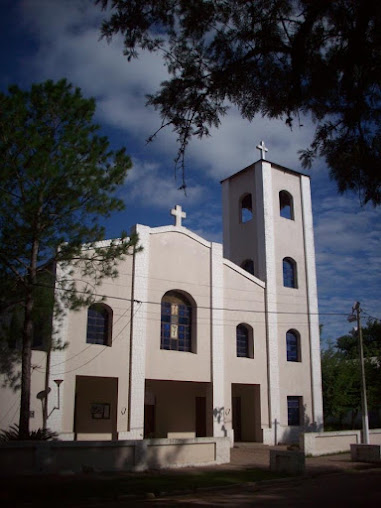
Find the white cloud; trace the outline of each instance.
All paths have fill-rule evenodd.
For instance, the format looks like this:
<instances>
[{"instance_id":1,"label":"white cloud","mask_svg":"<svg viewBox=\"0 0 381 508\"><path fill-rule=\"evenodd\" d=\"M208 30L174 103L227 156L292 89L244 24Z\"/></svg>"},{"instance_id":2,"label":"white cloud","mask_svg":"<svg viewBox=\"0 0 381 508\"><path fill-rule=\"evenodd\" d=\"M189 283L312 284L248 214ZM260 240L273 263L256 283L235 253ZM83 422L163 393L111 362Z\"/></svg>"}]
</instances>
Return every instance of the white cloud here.
<instances>
[{"instance_id":1,"label":"white cloud","mask_svg":"<svg viewBox=\"0 0 381 508\"><path fill-rule=\"evenodd\" d=\"M40 42L38 53L30 64L31 72L38 75L39 79L52 78L57 79L65 76L76 85L81 87L86 95L96 96L97 100L97 113L101 121L124 130L142 143L161 125L160 115L151 108L147 108L145 95L156 90L161 82L168 77L160 55L141 52L139 59L128 63L123 54L122 40L116 36L109 45L105 40L99 40L99 27L103 16L99 8L82 0L35 0L22 2L25 25L37 34ZM201 140L196 139L191 142L187 154L188 174L195 165L199 166L215 180L221 179L251 163L259 157L256 146L263 138L269 147L268 160L281 161L283 165L295 168L300 167L297 151L307 146L311 139L312 127L307 118L303 119L304 128L297 127L292 131L280 120L270 120L257 117L252 123L242 120L236 108L232 107L227 116L223 118L220 128L211 130L212 136ZM176 135L167 127L159 135L156 141L150 145L150 152L173 157L176 151Z\"/></svg>"},{"instance_id":2,"label":"white cloud","mask_svg":"<svg viewBox=\"0 0 381 508\"><path fill-rule=\"evenodd\" d=\"M170 209L176 203L186 206L193 206L198 204L203 199L206 190L202 185L189 183L186 190L186 196L182 190L173 185L173 180L168 173L163 176L164 170L160 164L156 163L150 163L134 160L133 168L130 172L124 190L124 199L127 201L136 201L142 206L146 205L151 208Z\"/></svg>"},{"instance_id":3,"label":"white cloud","mask_svg":"<svg viewBox=\"0 0 381 508\"><path fill-rule=\"evenodd\" d=\"M237 109L233 108L223 120L219 129L211 129L212 137L202 140L193 140L186 155L188 198L176 188L180 185L174 181L171 162L176 152L175 136L169 128L160 132L156 140L143 150L144 141L160 126L159 114L145 107L145 94L154 91L166 77L166 70L159 56L142 52L140 59L128 63L122 53L121 39L116 39L110 44L99 40L99 27L103 16L99 8L87 0L26 0L20 4L25 29L33 32L39 45L25 70L32 81L65 77L83 89L84 96L96 96L98 121L117 128L138 146L139 156L123 190L125 200L153 210L169 209L177 202L189 212L187 223L191 229L210 239L221 240L220 207L213 192L203 186L211 184L217 189L216 182L260 158L255 146L263 139L269 149L267 159L295 169L300 168L297 151L308 146L312 138L314 127L309 119L302 118L303 127L296 126L292 132L282 121L257 118L251 123L242 120ZM380 278L380 211L368 207L361 209L353 196L337 196L335 185L328 180L324 165L320 160L311 172L314 195L315 228L320 306L323 312L348 312L354 300L360 300L363 308L372 314L380 316L379 282ZM346 332L348 327L344 317L332 317L322 314L321 321L329 324L329 334L333 337ZM163 156L169 161L169 167L164 167ZM200 183L193 183L196 177Z\"/></svg>"},{"instance_id":4,"label":"white cloud","mask_svg":"<svg viewBox=\"0 0 381 508\"><path fill-rule=\"evenodd\" d=\"M351 327L344 316L330 317L323 313L337 312L349 313L354 300L360 301L362 308L371 315L380 316L379 283L381 279L381 265L380 261L381 245L381 210L368 206L363 208L359 207L357 200L347 196L328 196L320 201L318 212L315 216L315 235L317 256L318 283L320 299L321 322L326 324L329 335L333 338L345 333Z\"/></svg>"}]
</instances>

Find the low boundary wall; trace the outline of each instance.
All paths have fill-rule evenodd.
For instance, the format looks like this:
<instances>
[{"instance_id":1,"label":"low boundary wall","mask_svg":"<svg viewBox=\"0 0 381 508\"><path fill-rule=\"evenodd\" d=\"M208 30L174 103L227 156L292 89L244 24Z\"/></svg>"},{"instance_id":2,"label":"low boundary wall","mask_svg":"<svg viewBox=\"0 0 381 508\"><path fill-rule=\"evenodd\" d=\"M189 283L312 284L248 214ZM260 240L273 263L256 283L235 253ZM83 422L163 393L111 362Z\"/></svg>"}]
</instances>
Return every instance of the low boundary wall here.
<instances>
[{"instance_id":1,"label":"low boundary wall","mask_svg":"<svg viewBox=\"0 0 381 508\"><path fill-rule=\"evenodd\" d=\"M230 461L230 438L212 438L176 439L161 439L126 441L56 441L42 442L32 441L3 443L0 447L0 474L5 475L42 473L80 472L103 471L143 471L149 469L172 468L199 465L207 465L227 463Z\"/></svg>"},{"instance_id":2,"label":"low boundary wall","mask_svg":"<svg viewBox=\"0 0 381 508\"><path fill-rule=\"evenodd\" d=\"M352 444L361 444L361 430L349 430L347 431L324 432L318 433L301 433L299 441L300 449L307 455L317 456L334 453L349 452ZM372 429L370 432L370 444L381 444L381 429Z\"/></svg>"}]
</instances>

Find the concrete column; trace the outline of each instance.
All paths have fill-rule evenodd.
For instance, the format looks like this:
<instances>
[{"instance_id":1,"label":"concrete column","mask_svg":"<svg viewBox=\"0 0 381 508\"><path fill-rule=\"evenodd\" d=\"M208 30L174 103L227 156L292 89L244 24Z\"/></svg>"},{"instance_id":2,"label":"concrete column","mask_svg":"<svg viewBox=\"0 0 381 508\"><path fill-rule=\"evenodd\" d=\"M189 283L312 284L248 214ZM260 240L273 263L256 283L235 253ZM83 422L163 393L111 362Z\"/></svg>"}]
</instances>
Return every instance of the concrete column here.
<instances>
[{"instance_id":1,"label":"concrete column","mask_svg":"<svg viewBox=\"0 0 381 508\"><path fill-rule=\"evenodd\" d=\"M266 283L265 294L266 313L267 345L268 384L269 402L269 424L272 428L276 419L279 424L280 418L280 402L278 336L277 299L276 268L280 261L275 258L274 220L273 203L272 180L272 172L271 163L262 160L256 164L255 171L256 187L258 190L257 195L258 200L263 199L263 216L258 218L258 238L262 238L263 242L259 241L259 251L260 271L264 270L264 279ZM269 444L273 442L269 434L275 439L271 432L266 434L266 439ZM261 210L260 205L257 210ZM259 189L263 190L260 194Z\"/></svg>"},{"instance_id":2,"label":"concrete column","mask_svg":"<svg viewBox=\"0 0 381 508\"><path fill-rule=\"evenodd\" d=\"M312 411L312 418L317 430L322 430L323 420L322 387L321 374L320 349L320 341L317 288L316 273L315 248L314 243L313 222L310 183L310 179L305 176L301 176L301 186L302 206L304 230L304 240L306 271L307 293L307 299L309 323L310 347Z\"/></svg>"},{"instance_id":3,"label":"concrete column","mask_svg":"<svg viewBox=\"0 0 381 508\"><path fill-rule=\"evenodd\" d=\"M222 201L223 223L223 256L228 259L230 259L231 253L231 240L230 223L231 209L230 188L230 184L229 180L225 180L222 184Z\"/></svg>"},{"instance_id":4,"label":"concrete column","mask_svg":"<svg viewBox=\"0 0 381 508\"><path fill-rule=\"evenodd\" d=\"M127 433L119 433L119 439L143 439L144 435L144 412L145 378L146 340L147 306L148 296L149 254L150 253L149 242L150 228L142 225L136 225L135 231L139 236L139 245L143 247L143 250L135 254L133 277L133 296L131 316L130 373L129 402L129 424Z\"/></svg>"},{"instance_id":5,"label":"concrete column","mask_svg":"<svg viewBox=\"0 0 381 508\"><path fill-rule=\"evenodd\" d=\"M74 393L72 393L72 382L68 387L65 372L68 368L66 362L67 350L54 350L54 344L58 344L63 345L69 341L68 332L68 311L64 310L62 314L53 320L52 332L53 347L50 358L50 372L48 385L51 390L48 396L48 408L47 412L48 416L47 423L48 428L58 433L65 433L65 437L61 435L61 439L69 439L74 438L72 423L70 428L65 428L64 415L65 401L74 401ZM56 280L61 281L70 278L69 272L69 268L65 269L59 264L57 264L56 271ZM55 299L60 305L62 297L61 291L57 288L59 285L55 287ZM73 422L73 404L70 403L68 409L71 413L70 422ZM54 381L57 379L63 380L59 388ZM58 389L59 391L59 401L58 398Z\"/></svg>"},{"instance_id":6,"label":"concrete column","mask_svg":"<svg viewBox=\"0 0 381 508\"><path fill-rule=\"evenodd\" d=\"M217 243L211 243L211 346L213 395L213 437L227 437L227 431L224 420L225 414L224 381L224 331L223 322L224 316L223 309L223 280L222 245Z\"/></svg>"}]
</instances>

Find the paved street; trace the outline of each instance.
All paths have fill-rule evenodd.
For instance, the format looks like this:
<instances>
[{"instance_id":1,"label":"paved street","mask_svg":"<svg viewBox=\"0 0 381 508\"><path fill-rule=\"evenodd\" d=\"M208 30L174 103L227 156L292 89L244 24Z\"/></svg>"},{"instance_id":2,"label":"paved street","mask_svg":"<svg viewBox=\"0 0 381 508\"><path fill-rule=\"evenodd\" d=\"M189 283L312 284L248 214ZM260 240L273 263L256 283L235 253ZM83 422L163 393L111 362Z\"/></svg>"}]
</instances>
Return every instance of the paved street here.
<instances>
[{"instance_id":1,"label":"paved street","mask_svg":"<svg viewBox=\"0 0 381 508\"><path fill-rule=\"evenodd\" d=\"M381 506L381 469L374 470L350 471L339 473L333 473L295 480L280 481L269 484L236 487L180 496L141 501L138 505L162 507L167 506L194 506L275 507L281 506L304 507L333 507L337 508L344 507L372 507Z\"/></svg>"},{"instance_id":2,"label":"paved street","mask_svg":"<svg viewBox=\"0 0 381 508\"><path fill-rule=\"evenodd\" d=\"M381 465L373 465L351 462L349 454L340 454L306 459L306 476L297 478L242 485L238 487L202 491L192 494L142 500L136 505L157 507L172 506L225 506L244 507L248 506L263 507L276 507L281 506L321 508L333 507L337 508L346 507L381 506ZM269 448L263 445L245 444L233 449L230 465L219 466L227 469L249 467L269 467Z\"/></svg>"}]
</instances>

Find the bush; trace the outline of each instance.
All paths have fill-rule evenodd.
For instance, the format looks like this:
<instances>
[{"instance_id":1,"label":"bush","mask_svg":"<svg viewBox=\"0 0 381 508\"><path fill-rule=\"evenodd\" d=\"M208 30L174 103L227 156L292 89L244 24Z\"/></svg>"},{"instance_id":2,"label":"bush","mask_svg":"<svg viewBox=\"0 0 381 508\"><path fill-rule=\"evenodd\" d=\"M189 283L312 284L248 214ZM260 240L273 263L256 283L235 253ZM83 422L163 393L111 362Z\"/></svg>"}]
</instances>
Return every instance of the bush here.
<instances>
[{"instance_id":1,"label":"bush","mask_svg":"<svg viewBox=\"0 0 381 508\"><path fill-rule=\"evenodd\" d=\"M23 440L32 440L41 441L54 440L58 440L58 434L50 429L42 429L40 428L36 430L30 431L28 437L25 439L21 439L19 432L19 426L16 424L10 426L8 430L0 430L0 442L16 441Z\"/></svg>"}]
</instances>

